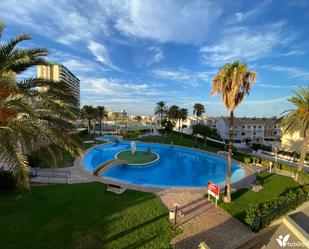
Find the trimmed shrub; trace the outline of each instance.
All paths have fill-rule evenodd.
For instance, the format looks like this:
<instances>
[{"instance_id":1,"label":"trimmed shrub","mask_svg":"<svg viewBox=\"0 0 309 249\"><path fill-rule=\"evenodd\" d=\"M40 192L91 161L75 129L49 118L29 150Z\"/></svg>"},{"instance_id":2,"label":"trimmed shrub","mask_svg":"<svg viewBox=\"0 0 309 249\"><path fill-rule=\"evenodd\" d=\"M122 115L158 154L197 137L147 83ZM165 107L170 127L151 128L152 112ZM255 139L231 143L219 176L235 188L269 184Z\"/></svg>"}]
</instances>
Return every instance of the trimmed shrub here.
<instances>
[{"instance_id":1,"label":"trimmed shrub","mask_svg":"<svg viewBox=\"0 0 309 249\"><path fill-rule=\"evenodd\" d=\"M17 180L13 173L8 171L0 170L0 190L8 190L16 188L17 184Z\"/></svg>"},{"instance_id":2,"label":"trimmed shrub","mask_svg":"<svg viewBox=\"0 0 309 249\"><path fill-rule=\"evenodd\" d=\"M249 157L244 157L244 163L249 164L251 163L251 158Z\"/></svg>"},{"instance_id":3,"label":"trimmed shrub","mask_svg":"<svg viewBox=\"0 0 309 249\"><path fill-rule=\"evenodd\" d=\"M308 200L308 188L303 186L299 188L292 190L287 193L283 195L263 203L259 205L255 204L250 205L246 212L245 222L250 225L252 231L257 232L261 229L267 226L274 220L283 215L289 211L295 209L299 205L304 202Z\"/></svg>"},{"instance_id":4,"label":"trimmed shrub","mask_svg":"<svg viewBox=\"0 0 309 249\"><path fill-rule=\"evenodd\" d=\"M299 173L299 182L300 184L304 184L305 186L307 185L308 192L307 190L308 193L309 191L309 175L308 173L300 172ZM296 170L295 171L296 173Z\"/></svg>"}]
</instances>

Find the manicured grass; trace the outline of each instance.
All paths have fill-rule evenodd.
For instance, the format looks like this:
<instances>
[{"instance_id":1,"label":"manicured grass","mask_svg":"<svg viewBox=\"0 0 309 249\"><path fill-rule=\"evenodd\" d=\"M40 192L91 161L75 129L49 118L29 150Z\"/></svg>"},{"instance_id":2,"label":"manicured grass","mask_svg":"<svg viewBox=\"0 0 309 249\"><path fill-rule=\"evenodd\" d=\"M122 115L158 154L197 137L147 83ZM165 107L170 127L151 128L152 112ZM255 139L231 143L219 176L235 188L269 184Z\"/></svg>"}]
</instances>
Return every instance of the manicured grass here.
<instances>
[{"instance_id":1,"label":"manicured grass","mask_svg":"<svg viewBox=\"0 0 309 249\"><path fill-rule=\"evenodd\" d=\"M259 192L254 192L248 189L242 189L235 191L232 195L232 203L224 203L222 202L218 205L236 218L245 223L244 218L245 220L245 211L249 206L249 205L254 203L259 204L277 197L291 189L301 186L291 178L274 174L270 174L265 172L263 172L257 175L257 179L261 184L264 188Z\"/></svg>"},{"instance_id":2,"label":"manicured grass","mask_svg":"<svg viewBox=\"0 0 309 249\"><path fill-rule=\"evenodd\" d=\"M170 240L177 234L169 227L167 211L158 199L153 194L134 191L127 191L121 195L114 194L106 191L106 186L100 183L86 183L88 184L58 185L35 187L20 196L14 192L0 192L0 247L7 249L22 249L26 248L37 249L89 249L104 248L108 249L151 248L169 248Z\"/></svg>"},{"instance_id":3,"label":"manicured grass","mask_svg":"<svg viewBox=\"0 0 309 249\"><path fill-rule=\"evenodd\" d=\"M140 140L143 142L153 142L160 143L171 144L171 142L176 145L188 147L192 147L191 148L195 146L195 142L194 138L181 137L179 134L175 133L171 133L164 135L164 134L160 137L149 137L141 138ZM198 143L198 148L204 150L212 152L216 152L220 150L222 150L215 147L209 146L205 146L204 144L200 143Z\"/></svg>"},{"instance_id":4,"label":"manicured grass","mask_svg":"<svg viewBox=\"0 0 309 249\"><path fill-rule=\"evenodd\" d=\"M146 151L135 151L134 155L133 153L132 155L131 151L122 151L124 152L120 152L117 156L118 159L120 159L128 161L128 163L137 164L147 163L153 161L157 158L157 155L153 153L148 154Z\"/></svg>"}]
</instances>

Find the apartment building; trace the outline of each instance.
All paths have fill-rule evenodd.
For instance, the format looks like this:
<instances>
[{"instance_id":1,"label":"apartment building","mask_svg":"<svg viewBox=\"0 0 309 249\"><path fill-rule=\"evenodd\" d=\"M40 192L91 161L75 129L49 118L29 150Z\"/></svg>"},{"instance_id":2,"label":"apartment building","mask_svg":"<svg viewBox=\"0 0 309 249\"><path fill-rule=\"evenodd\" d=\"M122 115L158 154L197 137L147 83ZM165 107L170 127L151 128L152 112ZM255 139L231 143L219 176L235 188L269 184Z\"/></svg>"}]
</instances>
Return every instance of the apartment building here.
<instances>
[{"instance_id":1,"label":"apartment building","mask_svg":"<svg viewBox=\"0 0 309 249\"><path fill-rule=\"evenodd\" d=\"M245 118L247 117L239 118L234 117L234 142L257 143L262 143L266 141L278 141L281 136L281 132L277 124L277 118ZM221 117L217 122L217 128L218 132L223 139L229 139L229 118L225 117Z\"/></svg>"},{"instance_id":2,"label":"apartment building","mask_svg":"<svg viewBox=\"0 0 309 249\"><path fill-rule=\"evenodd\" d=\"M57 81L63 81L69 85L78 101L78 108L80 105L80 80L68 69L63 65L54 63L50 65L41 65L37 66L37 77L40 78Z\"/></svg>"}]
</instances>

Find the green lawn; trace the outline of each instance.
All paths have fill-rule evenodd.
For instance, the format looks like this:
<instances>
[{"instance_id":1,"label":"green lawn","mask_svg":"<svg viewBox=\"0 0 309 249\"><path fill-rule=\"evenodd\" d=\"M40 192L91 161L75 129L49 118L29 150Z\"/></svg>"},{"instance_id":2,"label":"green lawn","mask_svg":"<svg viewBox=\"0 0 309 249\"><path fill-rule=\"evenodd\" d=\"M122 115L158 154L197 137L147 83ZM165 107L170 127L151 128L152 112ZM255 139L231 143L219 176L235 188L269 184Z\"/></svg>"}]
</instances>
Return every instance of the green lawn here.
<instances>
[{"instance_id":1,"label":"green lawn","mask_svg":"<svg viewBox=\"0 0 309 249\"><path fill-rule=\"evenodd\" d=\"M181 137L179 134L175 133L171 133L164 135L164 134L160 137L149 137L141 138L140 141L145 142L153 142L160 143L171 144L171 142L176 145L188 147L192 147L191 148L195 146L195 142L194 138ZM204 144L200 143L198 143L198 148L204 150L212 152L216 152L220 150L222 149L210 146L205 146Z\"/></svg>"},{"instance_id":2,"label":"green lawn","mask_svg":"<svg viewBox=\"0 0 309 249\"><path fill-rule=\"evenodd\" d=\"M62 158L57 160L56 164L57 168L72 167L74 163L75 159L68 151L64 150L62 152ZM51 164L48 160L37 156L36 154L41 152L34 152L30 157L30 162L32 167L47 168L51 168ZM84 141L91 140L95 141L96 143L85 144L85 143L82 144L82 148L84 151L97 144L101 144L106 142L101 140L97 140L95 139L101 135L85 134L80 134L80 138Z\"/></svg>"},{"instance_id":3,"label":"green lawn","mask_svg":"<svg viewBox=\"0 0 309 249\"><path fill-rule=\"evenodd\" d=\"M134 155L133 153L132 155L131 151L122 151L124 152L120 152L117 156L118 159L120 159L128 161L128 163L137 164L147 163L153 161L157 158L157 155L153 153L148 154L146 151L135 151Z\"/></svg>"},{"instance_id":4,"label":"green lawn","mask_svg":"<svg viewBox=\"0 0 309 249\"><path fill-rule=\"evenodd\" d=\"M114 194L106 191L106 186L100 183L86 183L88 184L57 185L34 187L20 197L14 192L0 192L0 247L7 249L22 249L26 248L37 249L88 249L104 248L108 249L151 248L169 248L169 242L177 234L169 227L167 211L160 201L153 194L134 191L127 191L121 195Z\"/></svg>"},{"instance_id":5,"label":"green lawn","mask_svg":"<svg viewBox=\"0 0 309 249\"><path fill-rule=\"evenodd\" d=\"M257 179L262 183L263 189L259 192L254 192L248 189L242 189L235 191L232 195L232 203L226 203L220 202L219 206L235 217L241 221L245 223L244 218L245 220L245 211L249 206L250 204L255 203L259 204L277 197L283 193L293 188L301 186L291 178L274 174L270 174L265 172L261 172L263 173L258 174Z\"/></svg>"}]
</instances>

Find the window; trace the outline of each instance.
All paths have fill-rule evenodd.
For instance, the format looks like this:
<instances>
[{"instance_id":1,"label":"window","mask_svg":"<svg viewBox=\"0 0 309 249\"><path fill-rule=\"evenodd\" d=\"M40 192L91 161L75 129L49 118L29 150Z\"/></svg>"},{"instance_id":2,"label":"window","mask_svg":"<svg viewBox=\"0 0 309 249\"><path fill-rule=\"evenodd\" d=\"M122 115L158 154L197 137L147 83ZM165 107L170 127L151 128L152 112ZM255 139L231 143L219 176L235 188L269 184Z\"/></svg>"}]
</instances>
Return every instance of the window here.
<instances>
[{"instance_id":1,"label":"window","mask_svg":"<svg viewBox=\"0 0 309 249\"><path fill-rule=\"evenodd\" d=\"M243 132L240 134L243 136L246 134Z\"/></svg>"},{"instance_id":2,"label":"window","mask_svg":"<svg viewBox=\"0 0 309 249\"><path fill-rule=\"evenodd\" d=\"M256 132L254 132L253 135L256 135Z\"/></svg>"},{"instance_id":3,"label":"window","mask_svg":"<svg viewBox=\"0 0 309 249\"><path fill-rule=\"evenodd\" d=\"M255 130L257 126L255 125L253 127Z\"/></svg>"},{"instance_id":4,"label":"window","mask_svg":"<svg viewBox=\"0 0 309 249\"><path fill-rule=\"evenodd\" d=\"M260 125L257 127L260 129L263 127Z\"/></svg>"},{"instance_id":5,"label":"window","mask_svg":"<svg viewBox=\"0 0 309 249\"><path fill-rule=\"evenodd\" d=\"M247 126L248 129L252 128L250 127L252 126Z\"/></svg>"},{"instance_id":6,"label":"window","mask_svg":"<svg viewBox=\"0 0 309 249\"><path fill-rule=\"evenodd\" d=\"M242 128L245 129L245 125L243 125Z\"/></svg>"}]
</instances>

